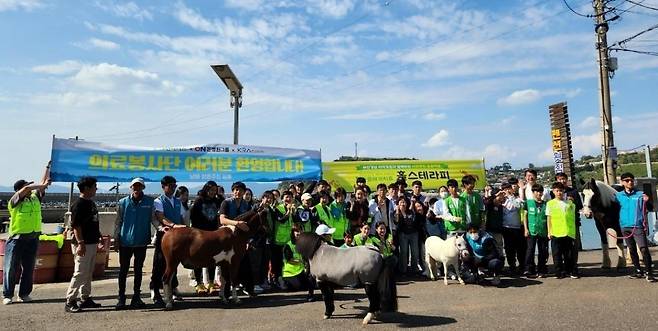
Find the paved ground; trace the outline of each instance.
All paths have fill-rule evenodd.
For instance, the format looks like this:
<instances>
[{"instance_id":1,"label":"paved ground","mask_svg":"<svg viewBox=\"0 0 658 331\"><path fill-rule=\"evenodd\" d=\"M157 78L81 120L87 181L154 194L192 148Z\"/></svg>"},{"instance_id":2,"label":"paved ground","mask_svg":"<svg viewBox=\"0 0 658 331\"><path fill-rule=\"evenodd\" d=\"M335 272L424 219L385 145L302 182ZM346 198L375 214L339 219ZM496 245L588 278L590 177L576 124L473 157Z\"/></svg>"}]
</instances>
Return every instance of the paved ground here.
<instances>
[{"instance_id":1,"label":"paved ground","mask_svg":"<svg viewBox=\"0 0 658 331\"><path fill-rule=\"evenodd\" d=\"M462 286L455 282L445 287L443 283L414 279L401 281L398 288L399 294L400 312L383 317L366 328L373 329L398 329L402 328L439 329L492 329L497 330L520 329L578 329L582 330L599 329L609 330L620 329L657 330L658 326L658 283L650 284L643 280L630 280L623 274L599 269L600 251L581 252L581 270L584 277L580 279L504 279L500 288L471 285ZM190 295L170 313L155 309L139 311L114 311L113 306L116 301L116 253L113 252L108 279L93 282L93 297L104 306L100 309L76 314L65 314L63 298L67 283L36 285L33 295L35 303L0 306L0 327L4 330L30 329L79 330L102 329L119 330L203 330L207 329L242 330L341 330L358 328L367 306L364 290L339 290L337 296L337 309L335 317L329 320L322 320L323 302L305 303L305 293L272 293L245 300L241 307L229 308L223 307L213 298L195 298ZM182 284L188 284L187 276L178 276ZM146 280L151 275L145 275L144 288L148 287ZM653 256L658 258L658 250L653 249ZM190 287L182 286L183 291L191 291Z\"/></svg>"}]
</instances>

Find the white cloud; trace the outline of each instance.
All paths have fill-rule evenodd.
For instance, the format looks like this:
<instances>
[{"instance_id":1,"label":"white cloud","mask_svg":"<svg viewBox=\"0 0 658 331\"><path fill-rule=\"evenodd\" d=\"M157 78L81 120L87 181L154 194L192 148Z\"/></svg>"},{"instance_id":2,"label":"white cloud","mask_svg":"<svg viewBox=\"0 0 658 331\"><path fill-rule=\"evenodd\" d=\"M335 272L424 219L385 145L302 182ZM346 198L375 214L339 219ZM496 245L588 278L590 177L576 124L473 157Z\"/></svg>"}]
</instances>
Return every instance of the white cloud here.
<instances>
[{"instance_id":1,"label":"white cloud","mask_svg":"<svg viewBox=\"0 0 658 331\"><path fill-rule=\"evenodd\" d=\"M248 10L256 10L262 8L264 5L263 0L226 0L225 5L226 6L232 8L238 8Z\"/></svg>"},{"instance_id":2,"label":"white cloud","mask_svg":"<svg viewBox=\"0 0 658 331\"><path fill-rule=\"evenodd\" d=\"M578 127L583 129L587 129L599 127L601 126L600 117L589 116L588 117L584 119L581 123L578 124ZM621 118L616 116L612 116L613 124L618 124L622 122Z\"/></svg>"},{"instance_id":3,"label":"white cloud","mask_svg":"<svg viewBox=\"0 0 658 331\"><path fill-rule=\"evenodd\" d=\"M153 16L149 10L141 8L134 2L118 3L112 1L108 3L104 3L98 2L95 4L100 8L108 12L110 12L120 17L133 18L141 21L145 20L152 20Z\"/></svg>"},{"instance_id":4,"label":"white cloud","mask_svg":"<svg viewBox=\"0 0 658 331\"><path fill-rule=\"evenodd\" d=\"M14 10L23 9L27 11L30 11L34 9L39 8L45 6L41 0L0 0L0 12Z\"/></svg>"},{"instance_id":5,"label":"white cloud","mask_svg":"<svg viewBox=\"0 0 658 331\"><path fill-rule=\"evenodd\" d=\"M539 91L534 89L527 89L523 90L515 91L509 95L505 97L498 100L498 105L509 106L514 106L531 103L535 102L541 98L541 95Z\"/></svg>"},{"instance_id":6,"label":"white cloud","mask_svg":"<svg viewBox=\"0 0 658 331\"><path fill-rule=\"evenodd\" d=\"M107 40L95 38L91 38L85 42L74 44L84 49L89 49L93 48L105 50L115 50L120 48L120 45L114 42Z\"/></svg>"},{"instance_id":7,"label":"white cloud","mask_svg":"<svg viewBox=\"0 0 658 331\"><path fill-rule=\"evenodd\" d=\"M431 112L424 114L422 117L427 120L442 120L446 118L448 116L444 113L438 113Z\"/></svg>"},{"instance_id":8,"label":"white cloud","mask_svg":"<svg viewBox=\"0 0 658 331\"><path fill-rule=\"evenodd\" d=\"M64 93L50 93L33 96L30 100L31 103L41 105L59 105L65 107L88 107L103 103L112 102L113 98L107 94L90 93L86 92L81 93L73 92L66 92Z\"/></svg>"},{"instance_id":9,"label":"white cloud","mask_svg":"<svg viewBox=\"0 0 658 331\"><path fill-rule=\"evenodd\" d=\"M441 146L447 144L447 140L449 135L448 131L441 129L441 130L428 139L427 142L423 143L422 146L425 147L436 147Z\"/></svg>"},{"instance_id":10,"label":"white cloud","mask_svg":"<svg viewBox=\"0 0 658 331\"><path fill-rule=\"evenodd\" d=\"M574 150L574 157L581 156L587 154L600 154L601 150L601 136L599 132L588 135L577 135L572 137L572 146Z\"/></svg>"},{"instance_id":11,"label":"white cloud","mask_svg":"<svg viewBox=\"0 0 658 331\"><path fill-rule=\"evenodd\" d=\"M307 11L310 13L333 18L340 18L344 16L355 7L355 0L308 0L306 6Z\"/></svg>"},{"instance_id":12,"label":"white cloud","mask_svg":"<svg viewBox=\"0 0 658 331\"><path fill-rule=\"evenodd\" d=\"M507 126L511 124L516 118L515 116L511 116L509 117L503 118L500 122L501 125L503 126Z\"/></svg>"},{"instance_id":13,"label":"white cloud","mask_svg":"<svg viewBox=\"0 0 658 331\"><path fill-rule=\"evenodd\" d=\"M40 73L59 75L69 74L79 70L84 65L77 61L71 60L67 60L54 64L36 66L31 69L33 72Z\"/></svg>"},{"instance_id":14,"label":"white cloud","mask_svg":"<svg viewBox=\"0 0 658 331\"><path fill-rule=\"evenodd\" d=\"M340 120L376 120L388 118L399 117L403 115L397 112L391 111L371 111L369 112L361 112L344 114L338 115L334 115L326 117L323 119Z\"/></svg>"},{"instance_id":15,"label":"white cloud","mask_svg":"<svg viewBox=\"0 0 658 331\"><path fill-rule=\"evenodd\" d=\"M552 147L547 147L546 149L537 155L539 161L546 162L552 162L554 159L554 153L552 149Z\"/></svg>"},{"instance_id":16,"label":"white cloud","mask_svg":"<svg viewBox=\"0 0 658 331\"><path fill-rule=\"evenodd\" d=\"M497 103L501 106L515 106L533 103L544 97L553 96L561 96L565 98L573 98L580 94L582 90L578 88L576 89L567 90L561 89L549 89L542 91L534 89L528 89L515 91L505 97L498 99Z\"/></svg>"},{"instance_id":17,"label":"white cloud","mask_svg":"<svg viewBox=\"0 0 658 331\"><path fill-rule=\"evenodd\" d=\"M517 156L517 152L513 149L507 146L503 146L498 144L492 144L485 147L483 153L485 160L490 164L500 164L504 162L510 162L511 159Z\"/></svg>"},{"instance_id":18,"label":"white cloud","mask_svg":"<svg viewBox=\"0 0 658 331\"><path fill-rule=\"evenodd\" d=\"M85 65L74 75L70 78L70 82L81 88L93 91L116 91L117 93L128 92L138 94L160 95L165 94L176 95L180 93L184 90L184 86L180 85L168 80L161 79L158 74L142 70L119 66L115 64L103 63L93 65Z\"/></svg>"}]
</instances>

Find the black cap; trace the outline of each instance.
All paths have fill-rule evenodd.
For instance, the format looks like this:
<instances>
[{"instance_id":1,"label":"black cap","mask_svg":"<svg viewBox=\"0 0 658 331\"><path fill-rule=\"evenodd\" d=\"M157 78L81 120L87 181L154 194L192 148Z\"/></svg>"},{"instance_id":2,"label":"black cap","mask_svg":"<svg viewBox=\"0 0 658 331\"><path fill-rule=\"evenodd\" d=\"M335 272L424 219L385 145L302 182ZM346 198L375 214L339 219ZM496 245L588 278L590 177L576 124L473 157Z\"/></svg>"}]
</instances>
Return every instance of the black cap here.
<instances>
[{"instance_id":1,"label":"black cap","mask_svg":"<svg viewBox=\"0 0 658 331\"><path fill-rule=\"evenodd\" d=\"M633 174L629 172L626 172L624 173L620 176L620 177L621 180L628 179L626 178L635 179L634 175Z\"/></svg>"},{"instance_id":2,"label":"black cap","mask_svg":"<svg viewBox=\"0 0 658 331\"><path fill-rule=\"evenodd\" d=\"M363 177L357 177L356 179L356 183L366 183L366 179Z\"/></svg>"},{"instance_id":3,"label":"black cap","mask_svg":"<svg viewBox=\"0 0 658 331\"><path fill-rule=\"evenodd\" d=\"M16 192L23 188L25 186L33 183L35 182L29 182L23 179L16 181L14 185L14 191Z\"/></svg>"}]
</instances>

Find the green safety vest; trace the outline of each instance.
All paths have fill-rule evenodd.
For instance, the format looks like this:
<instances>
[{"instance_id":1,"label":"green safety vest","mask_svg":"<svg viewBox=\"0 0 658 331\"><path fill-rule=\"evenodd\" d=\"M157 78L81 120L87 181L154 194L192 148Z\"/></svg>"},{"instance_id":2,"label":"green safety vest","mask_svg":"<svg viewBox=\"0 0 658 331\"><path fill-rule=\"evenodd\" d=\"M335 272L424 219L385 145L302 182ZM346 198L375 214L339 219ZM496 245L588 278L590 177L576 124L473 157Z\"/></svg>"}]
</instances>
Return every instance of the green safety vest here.
<instances>
[{"instance_id":1,"label":"green safety vest","mask_svg":"<svg viewBox=\"0 0 658 331\"><path fill-rule=\"evenodd\" d=\"M319 219L326 224L329 225L331 220L333 217L331 213L327 213L325 209L322 207L321 203L318 203L315 207L315 209ZM329 208L329 206L326 207Z\"/></svg>"},{"instance_id":2,"label":"green safety vest","mask_svg":"<svg viewBox=\"0 0 658 331\"><path fill-rule=\"evenodd\" d=\"M329 206L332 216L329 221L328 226L336 229L332 236L333 240L342 240L345 232L349 229L349 221L346 216L344 210L344 205L342 204L339 205L335 200Z\"/></svg>"},{"instance_id":3,"label":"green safety vest","mask_svg":"<svg viewBox=\"0 0 658 331\"><path fill-rule=\"evenodd\" d=\"M41 209L41 203L36 193L37 192L32 192L30 196L26 198L16 206L14 206L10 203L8 207L10 218L9 235L10 237L16 234L28 234L36 232L41 232L41 224L42 220Z\"/></svg>"},{"instance_id":4,"label":"green safety vest","mask_svg":"<svg viewBox=\"0 0 658 331\"><path fill-rule=\"evenodd\" d=\"M393 249L390 242L392 241L392 239L391 234L388 234L384 243L382 245L380 238L377 236L371 238L371 242L374 246L378 247L383 257L388 257L393 255Z\"/></svg>"},{"instance_id":5,"label":"green safety vest","mask_svg":"<svg viewBox=\"0 0 658 331\"><path fill-rule=\"evenodd\" d=\"M547 203L547 208L549 211L551 219L551 227L550 231L553 237L557 237L559 238L568 236L574 239L576 238L575 211L575 206L573 202L567 200L567 207L565 212L560 206L560 200L554 199Z\"/></svg>"},{"instance_id":6,"label":"green safety vest","mask_svg":"<svg viewBox=\"0 0 658 331\"><path fill-rule=\"evenodd\" d=\"M311 215L311 211L309 208L309 219L305 222L300 222L301 227L303 232L312 232L312 226ZM299 206L298 208L297 206L297 213L300 214L304 209L304 207L303 206Z\"/></svg>"},{"instance_id":7,"label":"green safety vest","mask_svg":"<svg viewBox=\"0 0 658 331\"><path fill-rule=\"evenodd\" d=\"M295 244L290 241L288 241L286 245L290 248L293 254L292 260L288 261L284 255L283 260L284 260L283 273L284 278L294 277L300 274L304 271L304 264L301 255L297 252Z\"/></svg>"},{"instance_id":8,"label":"green safety vest","mask_svg":"<svg viewBox=\"0 0 658 331\"><path fill-rule=\"evenodd\" d=\"M470 217L471 224L475 225L479 227L481 223L482 219L481 211L480 209L482 205L482 199L480 195L476 192L470 195L465 191L460 194L460 197L464 198L468 206L468 213Z\"/></svg>"},{"instance_id":9,"label":"green safety vest","mask_svg":"<svg viewBox=\"0 0 658 331\"><path fill-rule=\"evenodd\" d=\"M547 225L546 208L547 204L545 203L537 204L536 200L528 199L527 202L527 210L528 230L530 235L533 236L547 237L548 233Z\"/></svg>"},{"instance_id":10,"label":"green safety vest","mask_svg":"<svg viewBox=\"0 0 658 331\"><path fill-rule=\"evenodd\" d=\"M291 238L292 224L293 223L292 219L292 215L283 223L276 221L275 234L274 240L275 244L282 246L289 242ZM286 211L285 205L282 203L276 206L279 212L285 215Z\"/></svg>"},{"instance_id":11,"label":"green safety vest","mask_svg":"<svg viewBox=\"0 0 658 331\"><path fill-rule=\"evenodd\" d=\"M362 246L366 244L372 244L372 236L368 235L370 236L366 237L365 239L361 233L354 235L354 246Z\"/></svg>"},{"instance_id":12,"label":"green safety vest","mask_svg":"<svg viewBox=\"0 0 658 331\"><path fill-rule=\"evenodd\" d=\"M449 211L452 216L459 217L462 219L462 222L456 222L446 221L444 222L446 231L465 231L467 227L465 215L466 215L466 199L461 196L457 199L459 200L458 206L454 204L452 197L448 197L444 200Z\"/></svg>"}]
</instances>

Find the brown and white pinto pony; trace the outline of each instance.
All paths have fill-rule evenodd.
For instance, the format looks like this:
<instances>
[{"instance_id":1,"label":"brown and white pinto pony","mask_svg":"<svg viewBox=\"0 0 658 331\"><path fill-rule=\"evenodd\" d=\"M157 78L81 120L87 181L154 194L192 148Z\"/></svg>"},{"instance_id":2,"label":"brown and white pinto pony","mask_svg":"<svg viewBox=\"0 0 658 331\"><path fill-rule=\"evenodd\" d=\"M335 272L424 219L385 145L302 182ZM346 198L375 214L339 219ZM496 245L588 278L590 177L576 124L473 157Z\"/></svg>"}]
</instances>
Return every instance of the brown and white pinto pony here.
<instances>
[{"instance_id":1,"label":"brown and white pinto pony","mask_svg":"<svg viewBox=\"0 0 658 331\"><path fill-rule=\"evenodd\" d=\"M236 304L240 302L236 292L240 263L246 252L248 239L258 232L264 230L267 211L263 209L258 211L250 211L238 217L236 221L245 221L248 227L247 232L235 226L222 226L216 231L206 231L193 228L172 228L162 238L162 251L166 261L166 269L163 276L165 309L169 310L173 309L172 276L180 264L189 269L209 266L214 264L220 266L223 279L228 280L234 285L231 292L232 302ZM226 302L224 291L227 282L222 280L222 288L219 292L221 301Z\"/></svg>"}]
</instances>

